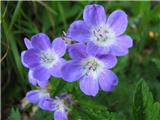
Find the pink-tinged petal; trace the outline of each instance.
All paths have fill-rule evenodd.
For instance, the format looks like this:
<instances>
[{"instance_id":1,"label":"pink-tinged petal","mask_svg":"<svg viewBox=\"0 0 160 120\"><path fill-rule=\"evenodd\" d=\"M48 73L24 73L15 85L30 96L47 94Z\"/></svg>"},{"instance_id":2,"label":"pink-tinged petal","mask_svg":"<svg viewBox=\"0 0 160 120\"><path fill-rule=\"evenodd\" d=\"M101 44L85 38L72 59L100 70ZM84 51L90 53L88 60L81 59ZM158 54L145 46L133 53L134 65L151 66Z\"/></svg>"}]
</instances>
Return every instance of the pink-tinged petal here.
<instances>
[{"instance_id":1,"label":"pink-tinged petal","mask_svg":"<svg viewBox=\"0 0 160 120\"><path fill-rule=\"evenodd\" d=\"M80 88L83 93L87 95L94 96L96 96L99 90L99 87L98 80L94 79L90 76L83 76L85 77L81 78L80 83Z\"/></svg>"},{"instance_id":2,"label":"pink-tinged petal","mask_svg":"<svg viewBox=\"0 0 160 120\"><path fill-rule=\"evenodd\" d=\"M24 52L22 52L21 57L22 62L24 66L31 68L38 66L40 64L40 60L38 55L38 51L34 49L30 49Z\"/></svg>"},{"instance_id":3,"label":"pink-tinged petal","mask_svg":"<svg viewBox=\"0 0 160 120\"><path fill-rule=\"evenodd\" d=\"M30 103L34 104L38 104L38 103L40 100L40 94L41 94L39 90L32 90L28 92L27 91L26 98Z\"/></svg>"},{"instance_id":4,"label":"pink-tinged petal","mask_svg":"<svg viewBox=\"0 0 160 120\"><path fill-rule=\"evenodd\" d=\"M39 81L33 77L33 71L31 70L29 70L28 75L29 82L33 85L37 85L37 81Z\"/></svg>"},{"instance_id":5,"label":"pink-tinged petal","mask_svg":"<svg viewBox=\"0 0 160 120\"><path fill-rule=\"evenodd\" d=\"M102 61L104 61L102 62L106 65L104 66L109 69L114 67L115 66L117 62L117 58L115 56L111 55L107 54L109 55L97 55L98 58Z\"/></svg>"},{"instance_id":6,"label":"pink-tinged petal","mask_svg":"<svg viewBox=\"0 0 160 120\"><path fill-rule=\"evenodd\" d=\"M85 45L81 43L79 43L72 45L68 46L69 56L70 54L71 59L75 59L78 60L83 58L87 56L86 50L86 46Z\"/></svg>"},{"instance_id":7,"label":"pink-tinged petal","mask_svg":"<svg viewBox=\"0 0 160 120\"><path fill-rule=\"evenodd\" d=\"M100 48L93 43L94 42L89 42L87 45L87 53L90 55L95 56L97 53L99 49Z\"/></svg>"},{"instance_id":8,"label":"pink-tinged petal","mask_svg":"<svg viewBox=\"0 0 160 120\"><path fill-rule=\"evenodd\" d=\"M33 69L33 77L38 80L39 81L37 81L39 86L42 88L46 87L48 83L49 77L50 79L50 74L49 70L40 66L39 66Z\"/></svg>"},{"instance_id":9,"label":"pink-tinged petal","mask_svg":"<svg viewBox=\"0 0 160 120\"><path fill-rule=\"evenodd\" d=\"M24 42L26 47L28 48L26 49L30 49L33 48L31 42L28 38L24 38Z\"/></svg>"},{"instance_id":10,"label":"pink-tinged petal","mask_svg":"<svg viewBox=\"0 0 160 120\"><path fill-rule=\"evenodd\" d=\"M62 77L62 72L61 71L62 67L66 62L66 60L62 58L60 58L57 63L50 68L50 71L51 75L55 76L53 77L59 77L57 78Z\"/></svg>"},{"instance_id":11,"label":"pink-tinged petal","mask_svg":"<svg viewBox=\"0 0 160 120\"><path fill-rule=\"evenodd\" d=\"M123 11L121 10L117 10L113 12L112 12L110 16L108 17L107 24L109 27L110 28L111 28L113 32L114 32L116 36L118 36L125 32L126 29L128 24L127 14Z\"/></svg>"},{"instance_id":12,"label":"pink-tinged petal","mask_svg":"<svg viewBox=\"0 0 160 120\"><path fill-rule=\"evenodd\" d=\"M61 57L65 54L66 48L66 46L64 40L63 41L61 37L54 39L52 43L52 46L56 54L57 54Z\"/></svg>"},{"instance_id":13,"label":"pink-tinged petal","mask_svg":"<svg viewBox=\"0 0 160 120\"><path fill-rule=\"evenodd\" d=\"M54 120L68 120L67 117L66 113L64 109L60 110L58 110L54 112Z\"/></svg>"},{"instance_id":14,"label":"pink-tinged petal","mask_svg":"<svg viewBox=\"0 0 160 120\"><path fill-rule=\"evenodd\" d=\"M118 83L118 78L115 73L114 73L111 71L106 69L103 73L102 72L99 78L99 84L101 89L108 92L111 92L115 87Z\"/></svg>"},{"instance_id":15,"label":"pink-tinged petal","mask_svg":"<svg viewBox=\"0 0 160 120\"><path fill-rule=\"evenodd\" d=\"M45 34L44 33L40 33L35 35L31 38L31 43L33 47L39 50L45 50L52 47L51 46L51 45L49 37Z\"/></svg>"},{"instance_id":16,"label":"pink-tinged petal","mask_svg":"<svg viewBox=\"0 0 160 120\"><path fill-rule=\"evenodd\" d=\"M90 33L89 29L90 29L87 24L86 25L84 21L77 20L79 21L77 21L73 22L70 26L68 30L68 37L76 41L83 42L87 42L88 41L90 37Z\"/></svg>"},{"instance_id":17,"label":"pink-tinged petal","mask_svg":"<svg viewBox=\"0 0 160 120\"><path fill-rule=\"evenodd\" d=\"M130 37L126 35L121 35L123 36L120 36L116 38L115 39L115 44L114 44L110 47L111 51L111 55L112 54L116 56L123 56L127 54L128 54L128 48L132 47L133 46L133 42L131 38Z\"/></svg>"},{"instance_id":18,"label":"pink-tinged petal","mask_svg":"<svg viewBox=\"0 0 160 120\"><path fill-rule=\"evenodd\" d=\"M72 82L80 79L82 75L82 68L78 63L77 61L70 61L64 65L61 70L62 70L62 77L65 81Z\"/></svg>"},{"instance_id":19,"label":"pink-tinged petal","mask_svg":"<svg viewBox=\"0 0 160 120\"><path fill-rule=\"evenodd\" d=\"M96 25L106 23L107 17L106 18L105 8L104 10L103 6L95 4L91 5L87 5L84 9L83 16L84 21L88 24L91 25Z\"/></svg>"}]
</instances>

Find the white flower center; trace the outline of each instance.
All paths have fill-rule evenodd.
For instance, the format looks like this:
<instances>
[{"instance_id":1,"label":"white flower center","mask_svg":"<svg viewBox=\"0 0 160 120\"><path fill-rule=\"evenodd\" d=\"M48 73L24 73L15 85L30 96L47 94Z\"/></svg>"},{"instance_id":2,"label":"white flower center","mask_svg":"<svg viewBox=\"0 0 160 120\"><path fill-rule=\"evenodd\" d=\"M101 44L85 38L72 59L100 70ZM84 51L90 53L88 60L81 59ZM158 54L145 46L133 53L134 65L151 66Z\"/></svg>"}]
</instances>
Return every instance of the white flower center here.
<instances>
[{"instance_id":1,"label":"white flower center","mask_svg":"<svg viewBox=\"0 0 160 120\"><path fill-rule=\"evenodd\" d=\"M42 51L40 53L40 62L44 67L49 68L53 66L57 61L58 60L58 56L55 54L53 50L49 49L48 50Z\"/></svg>"},{"instance_id":2,"label":"white flower center","mask_svg":"<svg viewBox=\"0 0 160 120\"><path fill-rule=\"evenodd\" d=\"M55 97L57 98L53 101L53 111L63 110L67 110L68 109L65 105L63 99L62 101L59 97Z\"/></svg>"},{"instance_id":3,"label":"white flower center","mask_svg":"<svg viewBox=\"0 0 160 120\"><path fill-rule=\"evenodd\" d=\"M111 29L105 24L100 24L102 25L94 26L91 30L91 38L90 39L95 45L105 47L109 46L114 43L114 40L115 36Z\"/></svg>"},{"instance_id":4,"label":"white flower center","mask_svg":"<svg viewBox=\"0 0 160 120\"><path fill-rule=\"evenodd\" d=\"M39 97L41 98L45 96L50 96L46 89L41 89L40 92Z\"/></svg>"},{"instance_id":5,"label":"white flower center","mask_svg":"<svg viewBox=\"0 0 160 120\"><path fill-rule=\"evenodd\" d=\"M93 78L97 78L101 72L102 72L104 67L104 63L98 59L94 57L89 57L81 61L82 66L84 66L83 69L83 75L92 76Z\"/></svg>"}]
</instances>

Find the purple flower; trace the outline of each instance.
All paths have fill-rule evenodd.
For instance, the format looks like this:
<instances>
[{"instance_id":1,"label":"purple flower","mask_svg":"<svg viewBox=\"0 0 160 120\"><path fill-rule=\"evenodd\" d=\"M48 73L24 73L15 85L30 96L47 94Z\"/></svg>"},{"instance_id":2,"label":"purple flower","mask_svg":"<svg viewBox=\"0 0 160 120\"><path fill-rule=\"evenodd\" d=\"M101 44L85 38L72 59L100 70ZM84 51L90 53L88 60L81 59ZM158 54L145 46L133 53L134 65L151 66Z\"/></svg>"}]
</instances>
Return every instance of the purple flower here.
<instances>
[{"instance_id":1,"label":"purple flower","mask_svg":"<svg viewBox=\"0 0 160 120\"><path fill-rule=\"evenodd\" d=\"M109 53L116 56L122 56L127 54L128 52L128 48L132 47L133 43L132 44L132 39L127 35L123 34L125 31L127 27L128 23L127 15L124 11L120 10L117 10L112 13L111 14L107 19L107 17L104 8L100 5L94 4L92 5L87 5L84 10L83 13L83 20L79 20L72 23L68 31L69 37L77 41L82 42L87 42L87 46L90 52L94 54L105 54ZM94 53L93 51L94 49Z\"/></svg>"},{"instance_id":2,"label":"purple flower","mask_svg":"<svg viewBox=\"0 0 160 120\"><path fill-rule=\"evenodd\" d=\"M49 93L44 89L40 89L42 90L32 90L28 92L27 93L25 98L31 103L34 104L39 104L39 103L42 99L47 98L49 97Z\"/></svg>"},{"instance_id":3,"label":"purple flower","mask_svg":"<svg viewBox=\"0 0 160 120\"><path fill-rule=\"evenodd\" d=\"M67 117L66 109L67 111L68 109L68 107L64 104L64 100L63 100L56 96L55 98L46 98L41 101L39 105L40 108L44 110L48 110L49 111L54 112L54 120L68 120Z\"/></svg>"},{"instance_id":4,"label":"purple flower","mask_svg":"<svg viewBox=\"0 0 160 120\"><path fill-rule=\"evenodd\" d=\"M28 75L30 83L31 83L34 85L38 84L41 87L45 87L48 83L48 79L49 79L51 75L55 77L61 77L61 68L66 61L62 58L61 57L65 54L66 48L66 46L64 42L61 38L57 38L54 40L53 40L52 44L51 44L48 36L43 33L41 33L34 35L31 39L31 41L26 38L24 39L27 50L22 52L21 57L22 62L24 66L30 69Z\"/></svg>"},{"instance_id":5,"label":"purple flower","mask_svg":"<svg viewBox=\"0 0 160 120\"><path fill-rule=\"evenodd\" d=\"M62 75L63 79L69 82L74 82L72 81L80 80L80 89L87 95L96 96L97 92L98 94L99 89L101 89L108 92L112 91L114 87L118 84L118 79L116 75L111 71L109 69L113 67L114 67L117 62L117 60L115 56L111 55L96 55L90 54L90 53L85 45L81 43L78 43L73 45L68 48L69 54L72 60L71 60L62 67Z\"/></svg>"}]
</instances>

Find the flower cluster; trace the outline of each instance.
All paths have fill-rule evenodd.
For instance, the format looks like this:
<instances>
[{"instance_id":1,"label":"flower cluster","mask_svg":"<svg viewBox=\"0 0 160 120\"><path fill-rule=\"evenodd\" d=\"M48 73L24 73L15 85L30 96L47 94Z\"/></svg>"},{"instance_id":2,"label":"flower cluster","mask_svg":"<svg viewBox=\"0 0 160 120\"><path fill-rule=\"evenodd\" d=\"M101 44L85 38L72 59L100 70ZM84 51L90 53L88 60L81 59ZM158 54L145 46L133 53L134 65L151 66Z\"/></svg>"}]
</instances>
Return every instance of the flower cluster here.
<instances>
[{"instance_id":1,"label":"flower cluster","mask_svg":"<svg viewBox=\"0 0 160 120\"><path fill-rule=\"evenodd\" d=\"M57 96L52 99L46 91L46 86L48 85L49 79L52 76L58 78L62 78L68 82L80 81L80 89L85 95L96 96L99 90L102 90L107 92L111 92L115 87L118 83L118 78L115 73L110 70L116 65L117 61L117 56L125 56L128 52L128 48L132 47L133 43L131 38L127 35L123 34L127 27L128 23L127 15L124 11L120 10L114 11L111 15L107 17L104 8L100 5L95 4L91 5L87 5L84 9L83 14L83 20L78 20L73 22L70 26L66 34L64 33L62 37L57 38L51 43L48 36L44 33L40 33L32 36L31 40L25 38L24 40L27 50L23 51L21 55L22 64L29 69L28 75L29 81L32 85L38 85L42 90L33 90L27 93L26 97L29 102L38 105L41 109L48 110L54 112L54 120L67 120L66 112L69 106L67 106L62 98ZM67 62L63 57L66 51L69 53L70 58Z\"/></svg>"},{"instance_id":2,"label":"flower cluster","mask_svg":"<svg viewBox=\"0 0 160 120\"><path fill-rule=\"evenodd\" d=\"M68 106L70 106L72 101L72 97L69 95L65 93L58 95L60 96L56 96L53 98L51 98L49 94L46 90L47 89L41 89L39 90L32 90L28 92L27 91L26 98L30 103L31 103L39 106L41 109L46 110L53 112L54 112L54 119L57 120L67 120L67 113L69 110Z\"/></svg>"}]
</instances>

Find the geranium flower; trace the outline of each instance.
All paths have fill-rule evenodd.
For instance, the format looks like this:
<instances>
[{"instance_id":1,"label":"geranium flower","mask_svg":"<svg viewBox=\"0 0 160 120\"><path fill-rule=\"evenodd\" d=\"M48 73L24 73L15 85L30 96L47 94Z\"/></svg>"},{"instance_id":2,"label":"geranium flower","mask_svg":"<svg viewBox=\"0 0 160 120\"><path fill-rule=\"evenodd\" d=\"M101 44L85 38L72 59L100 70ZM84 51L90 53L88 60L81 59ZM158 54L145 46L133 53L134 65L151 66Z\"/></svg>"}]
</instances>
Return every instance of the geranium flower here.
<instances>
[{"instance_id":1,"label":"geranium flower","mask_svg":"<svg viewBox=\"0 0 160 120\"><path fill-rule=\"evenodd\" d=\"M116 10L107 18L104 8L100 5L95 4L91 5L87 5L84 10L83 13L83 20L79 20L72 23L68 31L69 37L77 41L82 42L86 42L88 43L87 46L91 53L96 54L107 54L109 53L116 56L122 56L127 54L128 52L128 48L132 47L133 43L132 42L132 38L127 35L123 34L127 27L128 23L127 15L124 11L120 10Z\"/></svg>"},{"instance_id":2,"label":"geranium flower","mask_svg":"<svg viewBox=\"0 0 160 120\"><path fill-rule=\"evenodd\" d=\"M22 52L21 57L22 62L24 66L30 69L29 74L28 73L30 83L31 83L34 85L38 84L41 87L45 87L48 83L48 79L49 79L51 75L55 77L61 77L61 67L66 61L61 57L65 54L66 48L66 46L64 42L61 38L57 38L54 40L53 40L52 44L51 44L48 36L43 33L41 33L34 35L31 39L31 41L27 39L25 39L25 43L27 48L28 48L27 50Z\"/></svg>"},{"instance_id":3,"label":"geranium flower","mask_svg":"<svg viewBox=\"0 0 160 120\"><path fill-rule=\"evenodd\" d=\"M53 98L46 98L41 101L39 105L40 108L44 110L48 110L49 111L54 112L54 120L68 120L66 111L68 110L68 107L65 105L64 100L57 96Z\"/></svg>"},{"instance_id":4,"label":"geranium flower","mask_svg":"<svg viewBox=\"0 0 160 120\"><path fill-rule=\"evenodd\" d=\"M50 97L49 93L44 89L39 89L41 90L32 90L28 92L27 93L25 98L31 103L34 104L39 104L39 103L42 99Z\"/></svg>"},{"instance_id":5,"label":"geranium flower","mask_svg":"<svg viewBox=\"0 0 160 120\"><path fill-rule=\"evenodd\" d=\"M115 56L111 55L94 55L89 53L85 45L81 43L77 43L77 44L72 45L68 48L69 54L72 60L68 61L62 68L62 75L63 79L69 82L74 82L72 81L80 80L80 89L87 95L95 96L98 92L100 88L101 89L108 92L112 91L115 86L117 85L118 81L118 79L116 75L110 70L108 69L113 68L117 61L117 60Z\"/></svg>"}]
</instances>

